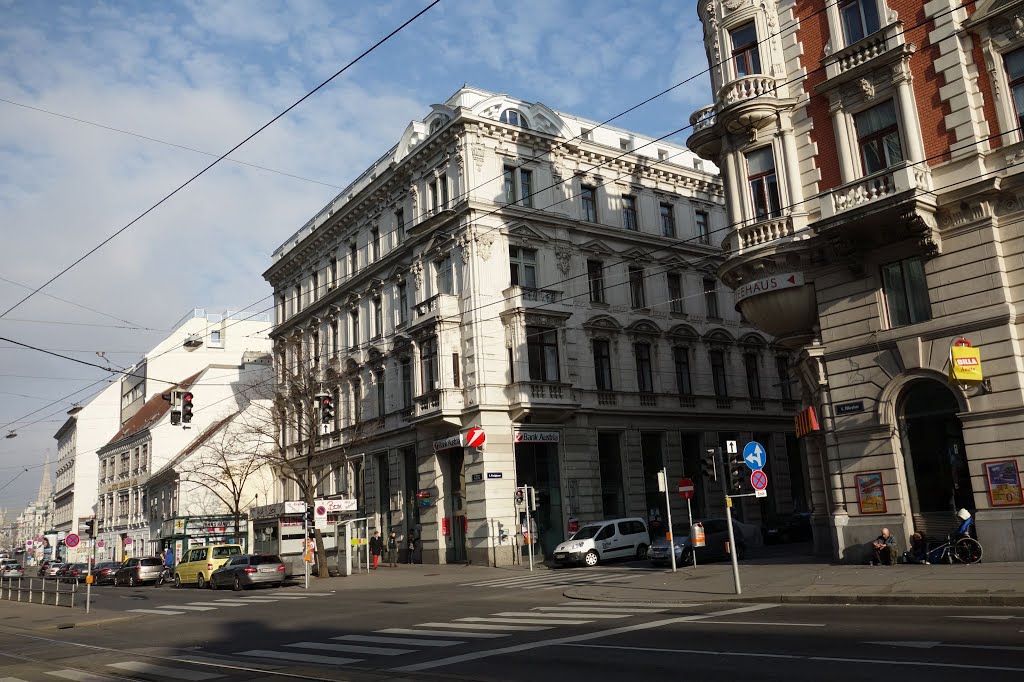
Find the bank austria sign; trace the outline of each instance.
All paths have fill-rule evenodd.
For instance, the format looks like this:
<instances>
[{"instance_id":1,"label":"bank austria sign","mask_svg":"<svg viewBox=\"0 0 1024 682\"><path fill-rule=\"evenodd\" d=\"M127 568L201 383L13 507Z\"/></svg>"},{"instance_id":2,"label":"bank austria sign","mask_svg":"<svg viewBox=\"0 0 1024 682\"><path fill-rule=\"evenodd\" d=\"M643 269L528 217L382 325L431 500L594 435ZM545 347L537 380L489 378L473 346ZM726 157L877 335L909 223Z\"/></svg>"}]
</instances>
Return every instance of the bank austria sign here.
<instances>
[{"instance_id":1,"label":"bank austria sign","mask_svg":"<svg viewBox=\"0 0 1024 682\"><path fill-rule=\"evenodd\" d=\"M514 433L514 443L556 443L560 442L560 432L556 431L526 431L516 430Z\"/></svg>"}]
</instances>

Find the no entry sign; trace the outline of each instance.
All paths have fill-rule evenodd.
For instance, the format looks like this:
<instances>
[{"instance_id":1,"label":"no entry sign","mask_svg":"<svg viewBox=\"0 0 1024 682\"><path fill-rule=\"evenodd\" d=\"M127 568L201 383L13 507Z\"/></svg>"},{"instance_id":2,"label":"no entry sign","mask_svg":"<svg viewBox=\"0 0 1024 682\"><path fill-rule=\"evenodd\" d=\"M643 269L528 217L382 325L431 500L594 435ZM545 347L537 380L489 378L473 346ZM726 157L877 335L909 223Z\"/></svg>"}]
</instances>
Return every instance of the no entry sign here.
<instances>
[{"instance_id":1,"label":"no entry sign","mask_svg":"<svg viewBox=\"0 0 1024 682\"><path fill-rule=\"evenodd\" d=\"M695 489L693 481L687 478L683 478L679 480L678 487L678 492L681 498L688 500L693 497Z\"/></svg>"},{"instance_id":2,"label":"no entry sign","mask_svg":"<svg viewBox=\"0 0 1024 682\"><path fill-rule=\"evenodd\" d=\"M751 473L750 481L752 486L755 490L763 490L767 488L768 480L766 473L762 470L756 470Z\"/></svg>"}]
</instances>

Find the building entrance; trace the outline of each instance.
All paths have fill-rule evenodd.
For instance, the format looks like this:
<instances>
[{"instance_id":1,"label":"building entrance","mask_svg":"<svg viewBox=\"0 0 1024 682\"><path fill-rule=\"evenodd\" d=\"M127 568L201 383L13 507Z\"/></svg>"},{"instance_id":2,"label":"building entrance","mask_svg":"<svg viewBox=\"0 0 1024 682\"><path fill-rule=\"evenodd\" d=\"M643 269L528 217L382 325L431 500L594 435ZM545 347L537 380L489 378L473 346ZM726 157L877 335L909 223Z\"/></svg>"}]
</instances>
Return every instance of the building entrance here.
<instances>
[{"instance_id":1,"label":"building entrance","mask_svg":"<svg viewBox=\"0 0 1024 682\"><path fill-rule=\"evenodd\" d=\"M960 405L948 388L936 381L921 381L910 385L897 407L900 418L900 431L909 496L916 529L934 537L943 535L956 525L955 512L963 507L973 512L975 506L960 421L956 416Z\"/></svg>"},{"instance_id":2,"label":"building entrance","mask_svg":"<svg viewBox=\"0 0 1024 682\"><path fill-rule=\"evenodd\" d=\"M447 563L454 563L465 562L467 558L466 536L467 532L466 497L465 462L464 449L456 448L448 451L449 465L448 469L449 493L448 497L450 501L446 510L446 515L449 520L449 542L446 559Z\"/></svg>"},{"instance_id":3,"label":"building entrance","mask_svg":"<svg viewBox=\"0 0 1024 682\"><path fill-rule=\"evenodd\" d=\"M557 545L564 540L562 506L557 443L517 443L515 447L517 484L535 487L537 499L537 509L531 513L531 520L536 529L538 545L535 552L549 558Z\"/></svg>"}]
</instances>

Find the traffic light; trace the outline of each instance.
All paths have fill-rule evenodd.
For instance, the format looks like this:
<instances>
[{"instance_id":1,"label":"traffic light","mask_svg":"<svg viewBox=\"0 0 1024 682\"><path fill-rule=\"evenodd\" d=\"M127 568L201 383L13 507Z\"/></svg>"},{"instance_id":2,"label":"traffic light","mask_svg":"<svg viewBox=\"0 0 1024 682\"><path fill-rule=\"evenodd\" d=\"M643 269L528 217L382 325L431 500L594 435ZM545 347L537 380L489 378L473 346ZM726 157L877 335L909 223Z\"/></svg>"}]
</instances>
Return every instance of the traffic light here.
<instances>
[{"instance_id":1,"label":"traffic light","mask_svg":"<svg viewBox=\"0 0 1024 682\"><path fill-rule=\"evenodd\" d=\"M536 489L532 487L527 487L527 491L529 500L529 507L531 511L537 511L537 500Z\"/></svg>"},{"instance_id":2,"label":"traffic light","mask_svg":"<svg viewBox=\"0 0 1024 682\"><path fill-rule=\"evenodd\" d=\"M181 412L181 391L174 390L170 392L171 411L170 414L170 423L175 426L180 425L182 413Z\"/></svg>"},{"instance_id":3,"label":"traffic light","mask_svg":"<svg viewBox=\"0 0 1024 682\"><path fill-rule=\"evenodd\" d=\"M742 453L735 453L730 456L729 465L729 477L731 490L735 492L740 492L743 488L743 482L748 470L744 462Z\"/></svg>"},{"instance_id":4,"label":"traffic light","mask_svg":"<svg viewBox=\"0 0 1024 682\"><path fill-rule=\"evenodd\" d=\"M518 507L522 507L525 502L525 493L523 488L515 488L515 505Z\"/></svg>"},{"instance_id":5,"label":"traffic light","mask_svg":"<svg viewBox=\"0 0 1024 682\"><path fill-rule=\"evenodd\" d=\"M320 396L320 402L321 424L334 424L334 406L332 397L328 395L329 396Z\"/></svg>"},{"instance_id":6,"label":"traffic light","mask_svg":"<svg viewBox=\"0 0 1024 682\"><path fill-rule=\"evenodd\" d=\"M183 392L181 395L181 421L183 425L188 425L191 423L193 415L193 394L190 392Z\"/></svg>"},{"instance_id":7,"label":"traffic light","mask_svg":"<svg viewBox=\"0 0 1024 682\"><path fill-rule=\"evenodd\" d=\"M307 506L306 510L304 514L304 521L308 524L314 524L314 508L311 506Z\"/></svg>"},{"instance_id":8,"label":"traffic light","mask_svg":"<svg viewBox=\"0 0 1024 682\"><path fill-rule=\"evenodd\" d=\"M83 524L90 539L94 537L95 525L95 519L88 519L83 522Z\"/></svg>"},{"instance_id":9,"label":"traffic light","mask_svg":"<svg viewBox=\"0 0 1024 682\"><path fill-rule=\"evenodd\" d=\"M701 461L701 466L702 474L707 478L711 480L717 480L717 471L715 463L715 449L708 449Z\"/></svg>"}]
</instances>

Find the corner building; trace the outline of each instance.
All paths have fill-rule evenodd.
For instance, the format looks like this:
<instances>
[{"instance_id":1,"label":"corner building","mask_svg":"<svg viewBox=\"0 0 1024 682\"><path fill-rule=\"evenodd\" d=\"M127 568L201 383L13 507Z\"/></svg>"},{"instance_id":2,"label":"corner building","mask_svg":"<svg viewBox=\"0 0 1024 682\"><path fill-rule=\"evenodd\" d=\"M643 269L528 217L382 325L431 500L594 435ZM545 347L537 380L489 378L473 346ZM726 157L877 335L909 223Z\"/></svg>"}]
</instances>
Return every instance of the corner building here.
<instances>
[{"instance_id":1,"label":"corner building","mask_svg":"<svg viewBox=\"0 0 1024 682\"><path fill-rule=\"evenodd\" d=\"M1024 84L1024 3L1014 0L961 3L950 0L840 0L836 2L710 0L698 3L716 101L692 114L689 148L722 167L729 224L719 276L735 292L736 308L758 328L797 352L802 403L818 417L803 437L811 483L816 544L820 552L851 561L862 560L866 543L888 525L904 550L914 530L938 540L954 526L956 509L970 509L988 560L1024 560L1024 512L1021 496L1024 384L1017 310L1022 301L1024 226L1020 196ZM950 380L951 347L962 338L980 350L985 382Z\"/></svg>"},{"instance_id":2,"label":"corner building","mask_svg":"<svg viewBox=\"0 0 1024 682\"><path fill-rule=\"evenodd\" d=\"M741 510L755 524L807 507L806 476L791 429L796 403L788 392L789 351L744 324L715 280L726 216L718 170L682 147L598 124L547 107L466 86L407 128L400 141L276 251L266 275L276 295L275 362L279 368L308 361L338 407L310 462L319 495L355 497L359 516L372 516L371 526L418 532L425 563L469 562L506 565L522 556L522 520L512 501L517 484L537 489L536 535L541 553L550 554L574 523L630 514L665 527L665 496L657 488L657 471L666 465L672 485L686 472L697 480L695 517L722 514L721 494L699 478L701 453L725 440L757 438L767 446L776 483L768 497ZM481 427L488 437L484 449L460 447L459 434ZM282 432L283 444L299 454L298 428ZM686 506L672 491L673 519L686 521ZM282 478L282 500L299 499L295 486ZM282 409L293 410L286 385L279 385Z\"/></svg>"}]
</instances>

